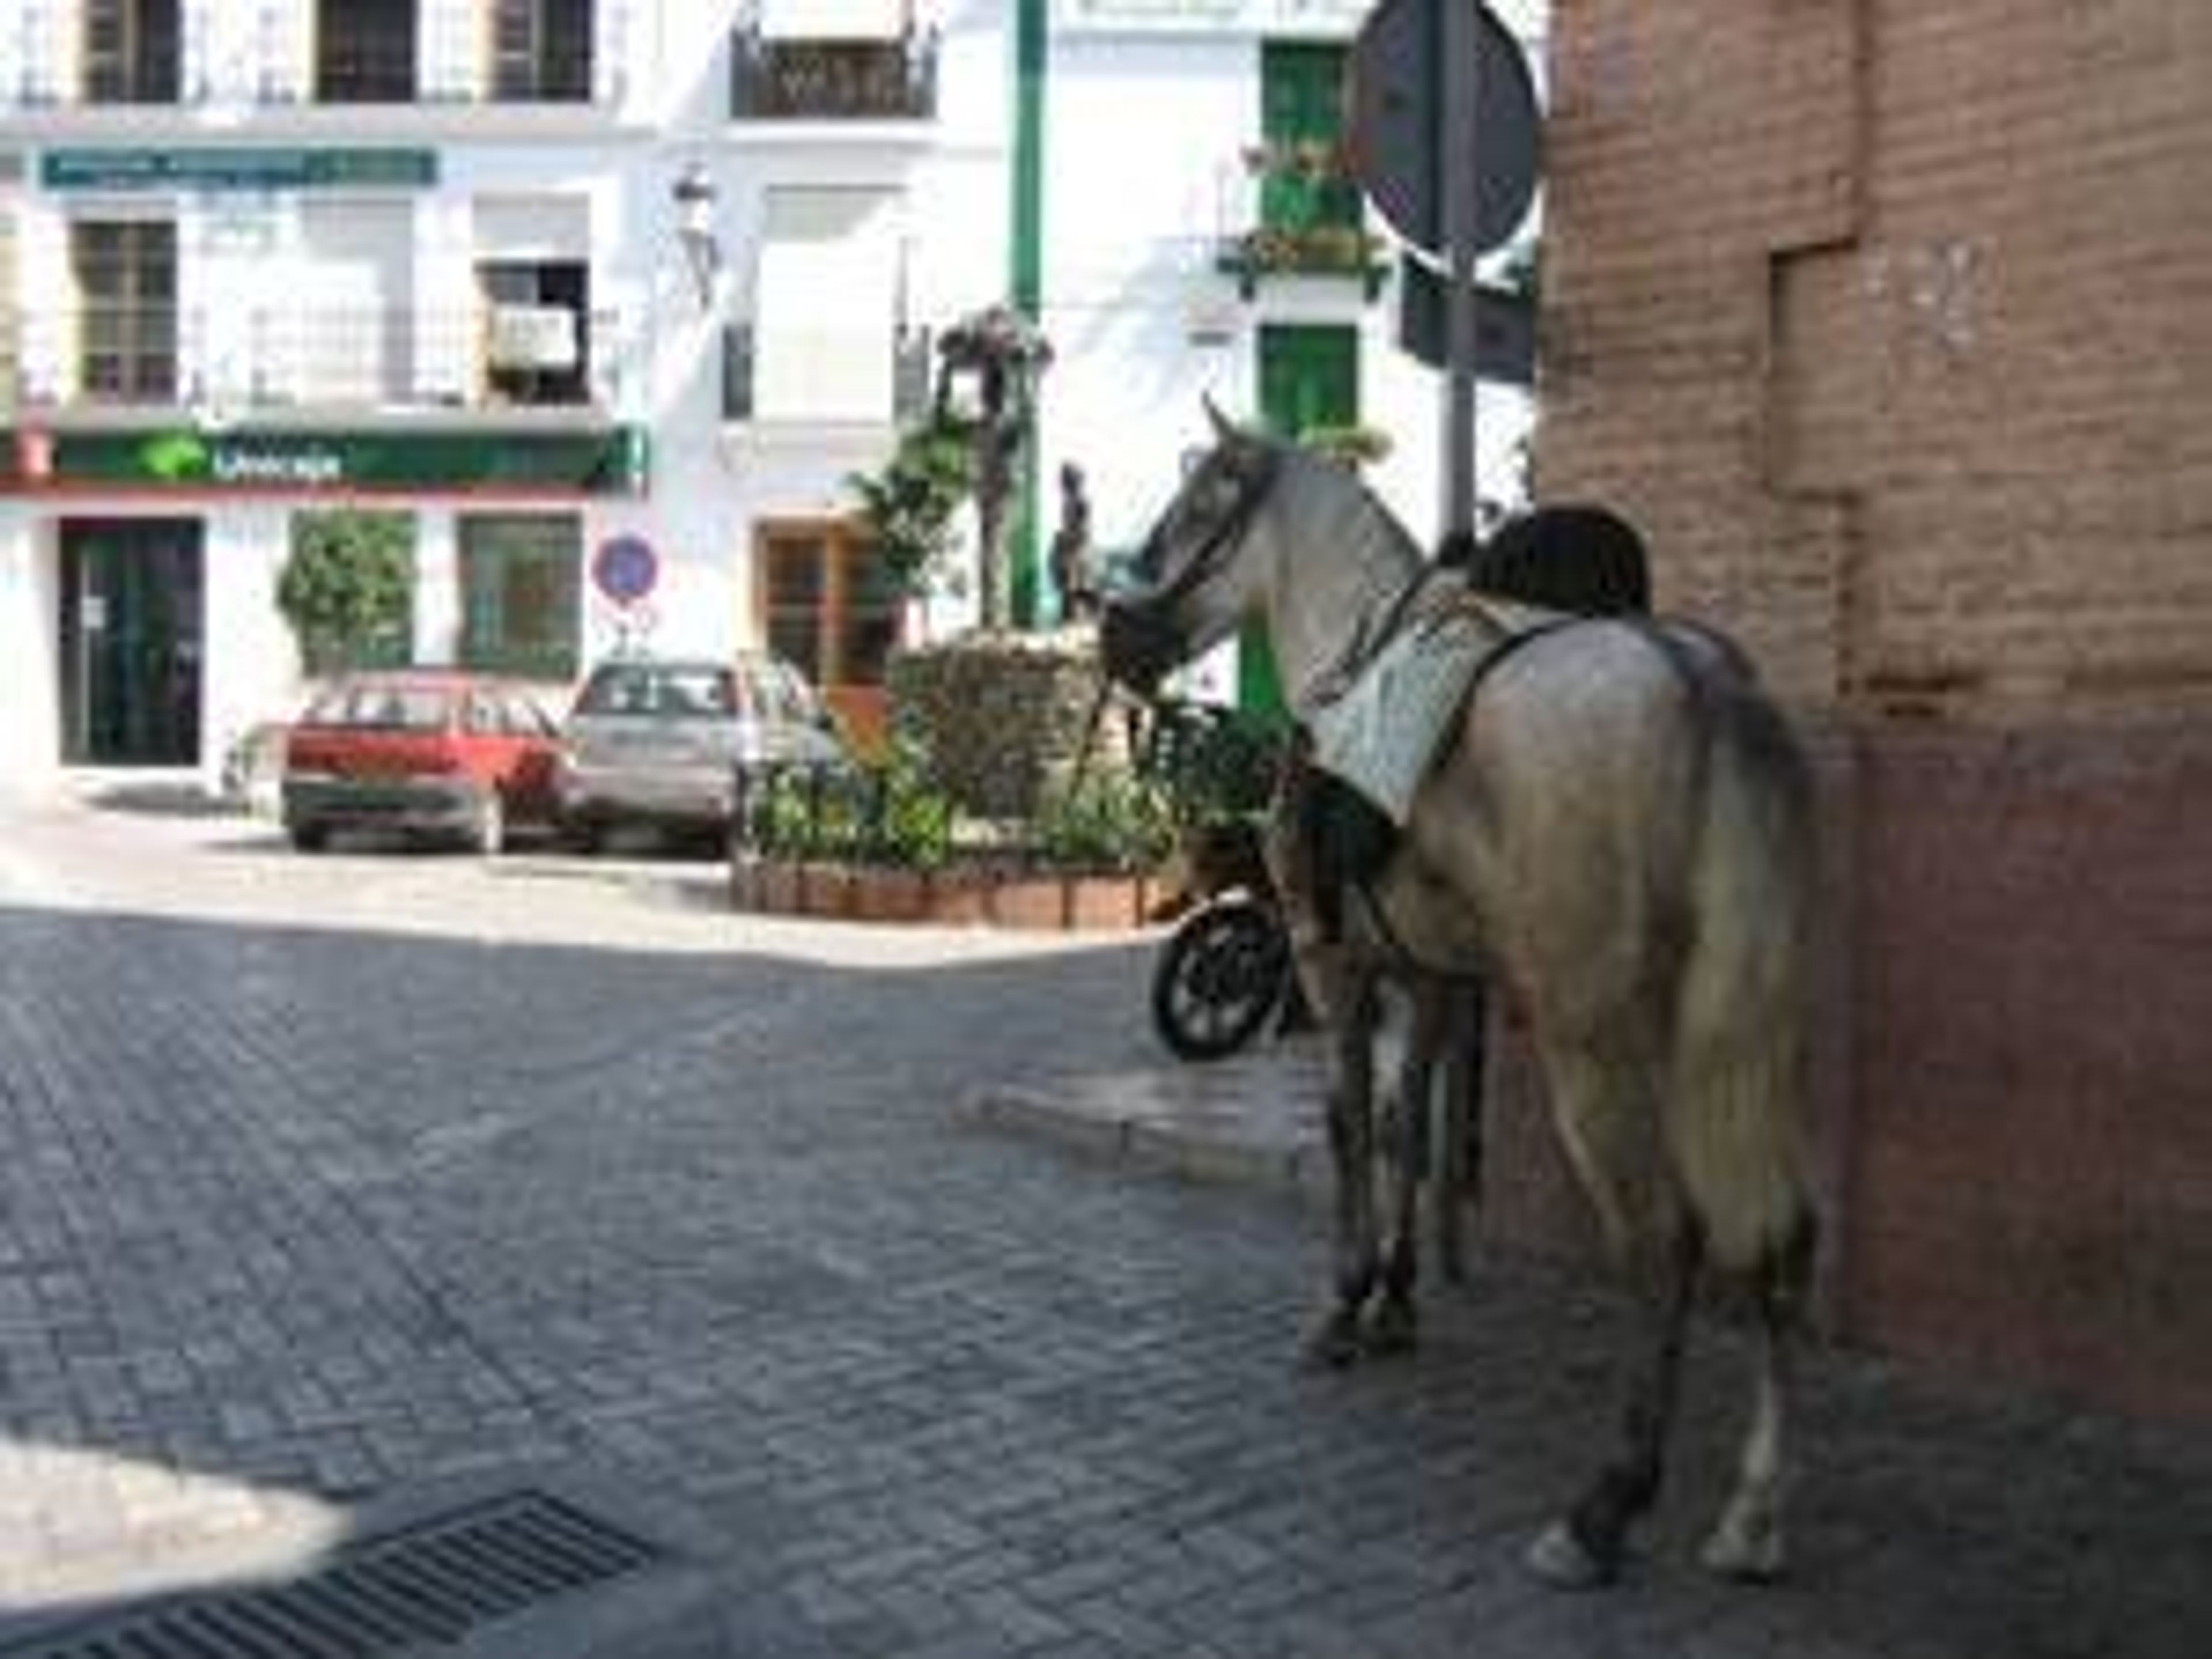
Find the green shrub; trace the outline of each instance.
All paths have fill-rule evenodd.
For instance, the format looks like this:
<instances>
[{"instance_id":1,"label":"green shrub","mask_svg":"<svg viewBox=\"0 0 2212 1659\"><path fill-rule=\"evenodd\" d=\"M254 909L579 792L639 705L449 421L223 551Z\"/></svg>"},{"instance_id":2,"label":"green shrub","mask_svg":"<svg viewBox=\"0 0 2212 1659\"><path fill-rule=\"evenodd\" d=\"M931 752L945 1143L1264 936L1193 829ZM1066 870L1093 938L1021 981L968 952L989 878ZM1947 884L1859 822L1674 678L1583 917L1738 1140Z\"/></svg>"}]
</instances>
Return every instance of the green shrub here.
<instances>
[{"instance_id":1,"label":"green shrub","mask_svg":"<svg viewBox=\"0 0 2212 1659\"><path fill-rule=\"evenodd\" d=\"M952 856L957 814L953 801L931 780L912 750L896 745L885 761L877 764L832 770L794 769L775 774L750 811L752 844L773 856L801 860L860 861L922 870L939 869Z\"/></svg>"},{"instance_id":2,"label":"green shrub","mask_svg":"<svg viewBox=\"0 0 2212 1659\"><path fill-rule=\"evenodd\" d=\"M857 499L857 517L867 526L879 557L902 593L922 593L933 586L954 544L954 514L974 491L973 431L966 423L939 414L901 433L891 457L878 472L848 474L846 485Z\"/></svg>"},{"instance_id":3,"label":"green shrub","mask_svg":"<svg viewBox=\"0 0 2212 1659\"><path fill-rule=\"evenodd\" d=\"M1247 817L1265 811L1272 796L1285 738L1280 720L1235 709L1191 702L1164 702L1158 705L1139 769L1146 781L1164 797L1171 819L1178 827L1200 829Z\"/></svg>"},{"instance_id":4,"label":"green shrub","mask_svg":"<svg viewBox=\"0 0 2212 1659\"><path fill-rule=\"evenodd\" d=\"M1176 824L1170 802L1159 789L1140 776L1111 771L1094 775L1078 786L1046 790L1029 829L1031 851L1054 867L1074 870L1127 872L1152 869L1164 859L1175 842Z\"/></svg>"},{"instance_id":5,"label":"green shrub","mask_svg":"<svg viewBox=\"0 0 2212 1659\"><path fill-rule=\"evenodd\" d=\"M300 513L294 517L291 551L278 577L276 606L295 634L304 667L316 674L349 667L403 664L410 657L413 592L415 584L414 521L409 514L346 508Z\"/></svg>"}]
</instances>

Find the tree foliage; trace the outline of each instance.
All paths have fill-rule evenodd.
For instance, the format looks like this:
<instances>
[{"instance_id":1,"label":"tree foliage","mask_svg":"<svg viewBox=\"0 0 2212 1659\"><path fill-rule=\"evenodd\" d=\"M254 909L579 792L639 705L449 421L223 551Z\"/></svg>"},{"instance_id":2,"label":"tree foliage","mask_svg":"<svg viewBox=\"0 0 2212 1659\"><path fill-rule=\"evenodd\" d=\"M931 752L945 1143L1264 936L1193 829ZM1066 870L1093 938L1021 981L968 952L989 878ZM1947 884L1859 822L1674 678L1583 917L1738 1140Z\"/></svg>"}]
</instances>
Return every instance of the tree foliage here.
<instances>
[{"instance_id":1,"label":"tree foliage","mask_svg":"<svg viewBox=\"0 0 2212 1659\"><path fill-rule=\"evenodd\" d=\"M413 520L405 514L347 508L299 514L294 520L292 546L276 585L276 605L295 635L305 665L317 672L368 664L404 661L409 653L415 572Z\"/></svg>"},{"instance_id":2,"label":"tree foliage","mask_svg":"<svg viewBox=\"0 0 2212 1659\"><path fill-rule=\"evenodd\" d=\"M973 433L963 422L940 414L904 430L889 462L877 473L849 475L847 484L859 500L859 516L868 527L885 568L903 592L925 592L939 576L953 542L952 518L975 487Z\"/></svg>"}]
</instances>

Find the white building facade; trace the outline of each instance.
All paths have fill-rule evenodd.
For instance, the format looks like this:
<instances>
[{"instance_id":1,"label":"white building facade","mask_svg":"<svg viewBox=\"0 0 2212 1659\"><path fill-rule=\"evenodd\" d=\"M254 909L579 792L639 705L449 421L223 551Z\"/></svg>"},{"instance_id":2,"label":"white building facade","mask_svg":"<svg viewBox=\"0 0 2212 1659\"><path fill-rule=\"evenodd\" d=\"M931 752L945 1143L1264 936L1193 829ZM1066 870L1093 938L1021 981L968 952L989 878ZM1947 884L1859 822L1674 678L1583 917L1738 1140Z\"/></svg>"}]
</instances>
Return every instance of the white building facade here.
<instances>
[{"instance_id":1,"label":"white building facade","mask_svg":"<svg viewBox=\"0 0 2212 1659\"><path fill-rule=\"evenodd\" d=\"M1132 542L1203 430L1200 396L1291 426L1358 422L1388 433L1392 453L1371 476L1418 529L1435 515L1437 382L1397 348L1389 250L1354 242L1351 270L1295 276L1233 258L1277 209L1257 154L1270 129L1297 130L1365 7L1330 0L14 0L0 33L0 787L38 785L79 767L195 768L212 783L232 740L298 704L304 666L275 601L278 572L313 514L366 508L404 520L417 574L403 656L507 669L558 687L609 650L714 651L767 641L794 656L865 718L887 647L911 618L880 580L853 514L849 474L877 467L931 395L933 336L1032 275L1038 319L1056 354L1040 390L1037 520L1048 535L1059 467L1083 469L1102 545ZM1048 619L1055 601L1031 570L1028 614ZM1518 429L1486 408L1486 449Z\"/></svg>"}]
</instances>

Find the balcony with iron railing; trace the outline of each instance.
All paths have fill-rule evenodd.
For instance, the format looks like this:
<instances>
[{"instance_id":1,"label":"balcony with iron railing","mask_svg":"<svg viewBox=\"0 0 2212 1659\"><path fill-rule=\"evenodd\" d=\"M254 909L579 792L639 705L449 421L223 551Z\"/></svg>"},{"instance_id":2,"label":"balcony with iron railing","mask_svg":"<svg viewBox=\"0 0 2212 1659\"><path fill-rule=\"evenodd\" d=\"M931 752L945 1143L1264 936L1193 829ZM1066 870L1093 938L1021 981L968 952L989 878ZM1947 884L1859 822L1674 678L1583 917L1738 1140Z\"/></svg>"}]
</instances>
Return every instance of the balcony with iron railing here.
<instances>
[{"instance_id":1,"label":"balcony with iron railing","mask_svg":"<svg viewBox=\"0 0 2212 1659\"><path fill-rule=\"evenodd\" d=\"M617 410L637 380L641 344L618 312L556 307L468 306L411 310L303 302L182 308L164 303L97 304L0 311L0 392L20 405L81 413L179 407L240 417L280 411L405 410L512 415L527 410L601 416Z\"/></svg>"},{"instance_id":2,"label":"balcony with iron railing","mask_svg":"<svg viewBox=\"0 0 2212 1659\"><path fill-rule=\"evenodd\" d=\"M730 117L744 122L927 122L936 116L939 38L936 29L909 28L898 35L878 39L802 40L764 36L756 26L742 27L732 33Z\"/></svg>"},{"instance_id":3,"label":"balcony with iron railing","mask_svg":"<svg viewBox=\"0 0 2212 1659\"><path fill-rule=\"evenodd\" d=\"M1364 228L1361 196L1339 146L1325 140L1253 145L1241 157L1242 169L1254 182L1242 222L1224 225L1216 257L1217 269L1236 279L1243 299L1255 299L1262 283L1282 276L1348 278L1358 282L1365 298L1374 299L1388 273L1384 241Z\"/></svg>"},{"instance_id":4,"label":"balcony with iron railing","mask_svg":"<svg viewBox=\"0 0 2212 1659\"><path fill-rule=\"evenodd\" d=\"M933 360L933 337L927 329L900 324L878 337L890 356L884 401L879 409L856 410L848 404L781 401L759 395L760 325L748 319L725 325L722 344L722 419L729 424L845 424L860 419L899 427L921 418L929 406ZM866 336L857 336L851 343L862 352L869 349Z\"/></svg>"}]
</instances>

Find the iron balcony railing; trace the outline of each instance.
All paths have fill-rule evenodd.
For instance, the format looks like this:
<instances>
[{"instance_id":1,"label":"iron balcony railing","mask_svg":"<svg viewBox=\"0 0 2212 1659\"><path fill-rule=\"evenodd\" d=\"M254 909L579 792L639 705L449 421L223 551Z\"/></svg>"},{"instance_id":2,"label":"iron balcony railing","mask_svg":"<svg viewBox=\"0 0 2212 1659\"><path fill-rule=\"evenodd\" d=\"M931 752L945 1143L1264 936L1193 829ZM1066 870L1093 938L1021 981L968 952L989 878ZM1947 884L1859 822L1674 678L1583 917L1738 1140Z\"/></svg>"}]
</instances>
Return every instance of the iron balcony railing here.
<instances>
[{"instance_id":1,"label":"iron balcony railing","mask_svg":"<svg viewBox=\"0 0 2212 1659\"><path fill-rule=\"evenodd\" d=\"M18 403L52 406L190 405L234 413L296 407L544 408L617 409L637 378L643 343L621 312L551 307L475 306L414 310L281 302L182 308L168 304L92 304L0 311L0 384Z\"/></svg>"},{"instance_id":2,"label":"iron balcony railing","mask_svg":"<svg viewBox=\"0 0 2212 1659\"><path fill-rule=\"evenodd\" d=\"M900 36L878 40L808 40L763 37L756 27L746 27L732 33L730 115L734 120L928 120L936 115L939 40L936 29L909 29Z\"/></svg>"},{"instance_id":3,"label":"iron balcony railing","mask_svg":"<svg viewBox=\"0 0 2212 1659\"><path fill-rule=\"evenodd\" d=\"M1378 295L1388 273L1384 242L1364 228L1361 195L1349 176L1340 144L1330 139L1271 142L1246 148L1240 161L1250 184L1242 193L1224 192L1225 220L1216 251L1216 268L1235 277L1245 299L1252 299L1261 282L1277 276L1340 276L1358 278L1370 301ZM1243 209L1229 206L1241 194Z\"/></svg>"},{"instance_id":4,"label":"iron balcony railing","mask_svg":"<svg viewBox=\"0 0 2212 1659\"><path fill-rule=\"evenodd\" d=\"M722 371L722 413L725 422L736 422L850 419L846 411L815 413L804 407L763 407L757 395L756 372L760 329L755 322L741 321L726 325L723 332ZM889 347L891 355L889 404L877 416L888 423L902 425L918 419L927 411L931 396L933 345L929 331L917 326L900 324L890 330Z\"/></svg>"}]
</instances>

